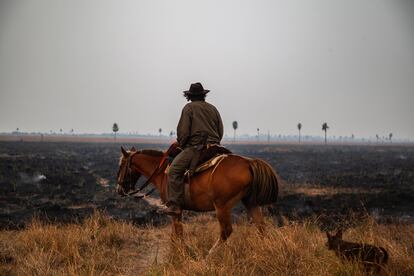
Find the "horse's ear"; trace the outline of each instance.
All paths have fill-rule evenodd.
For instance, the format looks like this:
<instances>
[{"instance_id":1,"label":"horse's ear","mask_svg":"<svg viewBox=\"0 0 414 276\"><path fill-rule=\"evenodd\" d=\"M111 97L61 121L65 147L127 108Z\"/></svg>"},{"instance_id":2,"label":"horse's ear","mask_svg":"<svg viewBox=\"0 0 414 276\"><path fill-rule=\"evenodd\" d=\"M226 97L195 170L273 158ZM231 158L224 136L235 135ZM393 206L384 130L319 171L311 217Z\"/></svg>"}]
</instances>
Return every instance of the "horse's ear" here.
<instances>
[{"instance_id":1,"label":"horse's ear","mask_svg":"<svg viewBox=\"0 0 414 276\"><path fill-rule=\"evenodd\" d=\"M130 150L131 151L136 151L136 149L133 145Z\"/></svg>"},{"instance_id":2,"label":"horse's ear","mask_svg":"<svg viewBox=\"0 0 414 276\"><path fill-rule=\"evenodd\" d=\"M129 155L127 151L121 146L121 151L124 157L127 158Z\"/></svg>"}]
</instances>

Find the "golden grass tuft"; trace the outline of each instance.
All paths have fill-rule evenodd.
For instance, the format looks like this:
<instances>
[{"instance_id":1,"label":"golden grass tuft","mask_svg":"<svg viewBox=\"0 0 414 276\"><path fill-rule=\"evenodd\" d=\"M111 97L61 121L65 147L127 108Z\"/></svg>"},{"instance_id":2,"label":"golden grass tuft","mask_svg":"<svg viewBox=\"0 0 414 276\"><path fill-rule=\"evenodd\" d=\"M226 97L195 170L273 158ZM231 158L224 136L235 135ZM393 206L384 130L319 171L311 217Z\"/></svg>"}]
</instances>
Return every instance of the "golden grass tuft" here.
<instances>
[{"instance_id":1,"label":"golden grass tuft","mask_svg":"<svg viewBox=\"0 0 414 276\"><path fill-rule=\"evenodd\" d=\"M102 214L97 213L80 224L70 224L64 225L44 224L35 219L24 231L0 231L1 244L0 255L7 258L1 264L0 275L89 275L102 274L106 275L127 273L131 268L130 258L126 258L121 249L129 247L128 255L135 257L139 256L140 234L141 230L130 224L113 221Z\"/></svg>"},{"instance_id":2,"label":"golden grass tuft","mask_svg":"<svg viewBox=\"0 0 414 276\"><path fill-rule=\"evenodd\" d=\"M343 262L331 251L326 249L326 236L312 220L303 223L291 222L278 229L268 221L265 236L260 235L254 226L244 220L234 225L234 232L226 244L220 247L212 254L207 257L208 251L218 237L218 225L215 219L207 215L197 216L184 226L185 234L185 245L172 244L169 239L170 227L153 228L138 228L131 224L112 220L99 212L80 223L61 225L45 224L35 220L23 231L0 231L0 275L175 275L364 275L358 264ZM358 226L347 230L344 234L344 239L359 242L365 242L385 247L391 256L386 271L389 275L414 275L414 225L378 225L370 218Z\"/></svg>"},{"instance_id":3,"label":"golden grass tuft","mask_svg":"<svg viewBox=\"0 0 414 276\"><path fill-rule=\"evenodd\" d=\"M150 268L150 272L155 275L310 275L364 275L364 270L354 263L343 262L331 251L327 250L326 243L326 235L312 222L299 223L291 222L284 227L278 228L268 223L266 235L262 236L254 227L246 222L242 222L234 226L234 232L226 244L207 258L207 253L217 236L218 228L214 220L202 223L195 221L186 226L187 233L185 239L186 243L184 247L177 246L168 257L164 264L154 265ZM378 225L369 219L358 227L346 230L344 238L349 240L374 244L385 247L391 256L385 274L394 275L414 275L414 225Z\"/></svg>"}]
</instances>

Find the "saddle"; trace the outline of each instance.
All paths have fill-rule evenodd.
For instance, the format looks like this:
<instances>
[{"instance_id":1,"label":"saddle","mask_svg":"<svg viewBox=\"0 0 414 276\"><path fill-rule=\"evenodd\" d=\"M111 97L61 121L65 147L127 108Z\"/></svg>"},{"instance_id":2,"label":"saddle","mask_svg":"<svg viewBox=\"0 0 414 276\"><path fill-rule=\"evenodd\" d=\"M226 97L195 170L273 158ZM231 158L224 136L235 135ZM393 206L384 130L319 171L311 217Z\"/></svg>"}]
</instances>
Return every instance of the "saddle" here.
<instances>
[{"instance_id":1,"label":"saddle","mask_svg":"<svg viewBox=\"0 0 414 276\"><path fill-rule=\"evenodd\" d=\"M233 153L228 149L220 145L215 144L211 145L207 144L201 149L200 154L198 160L197 159L195 163L196 167L199 166L220 155L228 155Z\"/></svg>"},{"instance_id":2,"label":"saddle","mask_svg":"<svg viewBox=\"0 0 414 276\"><path fill-rule=\"evenodd\" d=\"M206 170L216 165L223 159L228 155L233 153L230 150L220 145L214 144L207 144L202 147L193 159L190 166L185 174L186 178L190 178L189 177ZM166 173L168 171L169 167L173 160L182 150L182 149L177 146L173 144L167 152L168 156L169 164L166 169Z\"/></svg>"}]
</instances>

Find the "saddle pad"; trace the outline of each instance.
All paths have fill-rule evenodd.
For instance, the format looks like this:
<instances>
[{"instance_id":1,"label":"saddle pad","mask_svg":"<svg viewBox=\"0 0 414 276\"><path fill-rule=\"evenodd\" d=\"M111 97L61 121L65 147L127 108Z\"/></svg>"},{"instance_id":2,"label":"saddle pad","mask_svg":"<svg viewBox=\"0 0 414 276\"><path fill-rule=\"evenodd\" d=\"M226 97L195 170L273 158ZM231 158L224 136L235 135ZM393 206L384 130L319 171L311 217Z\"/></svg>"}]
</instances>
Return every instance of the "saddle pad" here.
<instances>
[{"instance_id":1,"label":"saddle pad","mask_svg":"<svg viewBox=\"0 0 414 276\"><path fill-rule=\"evenodd\" d=\"M214 166L220 162L220 161L228 156L228 154L223 154L212 158L209 160L197 166L192 175L199 173L208 169ZM170 164L166 167L165 172L167 175L170 168ZM188 177L189 175L189 171L188 169L185 173L185 176Z\"/></svg>"},{"instance_id":2,"label":"saddle pad","mask_svg":"<svg viewBox=\"0 0 414 276\"><path fill-rule=\"evenodd\" d=\"M194 174L204 171L214 166L220 162L220 161L228 156L227 154L223 154L216 156L209 160L196 167L195 171L194 169Z\"/></svg>"}]
</instances>

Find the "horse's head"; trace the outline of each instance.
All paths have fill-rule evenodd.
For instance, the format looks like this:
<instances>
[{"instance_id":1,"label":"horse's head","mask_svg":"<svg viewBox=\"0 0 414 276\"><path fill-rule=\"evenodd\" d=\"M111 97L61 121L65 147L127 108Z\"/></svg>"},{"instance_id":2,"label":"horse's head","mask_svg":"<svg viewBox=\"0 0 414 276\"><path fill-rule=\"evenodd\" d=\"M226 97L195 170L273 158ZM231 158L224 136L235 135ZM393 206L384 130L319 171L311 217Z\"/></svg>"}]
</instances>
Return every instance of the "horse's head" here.
<instances>
[{"instance_id":1,"label":"horse's head","mask_svg":"<svg viewBox=\"0 0 414 276\"><path fill-rule=\"evenodd\" d=\"M141 175L140 173L132 169L132 158L137 152L133 146L128 152L122 147L121 148L122 153L120 158L118 174L117 175L117 192L119 195L124 196L132 190L135 190L136 181L137 182Z\"/></svg>"}]
</instances>

